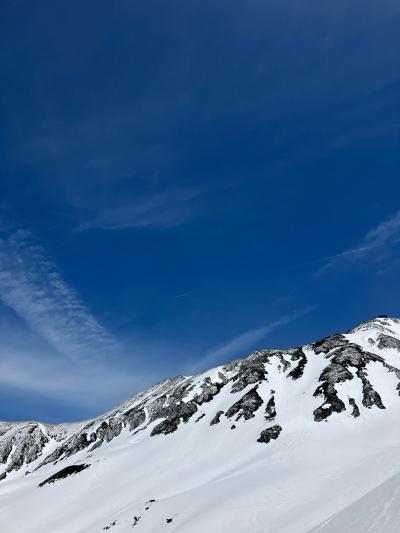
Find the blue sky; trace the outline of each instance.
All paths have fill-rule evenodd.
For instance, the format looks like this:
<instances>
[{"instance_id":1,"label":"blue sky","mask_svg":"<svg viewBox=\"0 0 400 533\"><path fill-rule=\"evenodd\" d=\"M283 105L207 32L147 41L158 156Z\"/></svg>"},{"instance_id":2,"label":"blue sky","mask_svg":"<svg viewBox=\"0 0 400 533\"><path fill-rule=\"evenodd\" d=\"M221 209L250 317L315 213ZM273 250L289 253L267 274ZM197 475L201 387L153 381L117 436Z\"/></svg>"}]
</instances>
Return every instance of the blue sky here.
<instances>
[{"instance_id":1,"label":"blue sky","mask_svg":"<svg viewBox=\"0 0 400 533\"><path fill-rule=\"evenodd\" d=\"M70 420L94 415L164 376L198 371L245 354L257 347L299 345L350 327L377 314L400 315L399 275L400 271L400 69L400 5L393 0L371 1L201 1L44 1L28 3L12 0L4 3L0 23L0 233L0 419L39 418L48 421Z\"/></svg>"}]
</instances>

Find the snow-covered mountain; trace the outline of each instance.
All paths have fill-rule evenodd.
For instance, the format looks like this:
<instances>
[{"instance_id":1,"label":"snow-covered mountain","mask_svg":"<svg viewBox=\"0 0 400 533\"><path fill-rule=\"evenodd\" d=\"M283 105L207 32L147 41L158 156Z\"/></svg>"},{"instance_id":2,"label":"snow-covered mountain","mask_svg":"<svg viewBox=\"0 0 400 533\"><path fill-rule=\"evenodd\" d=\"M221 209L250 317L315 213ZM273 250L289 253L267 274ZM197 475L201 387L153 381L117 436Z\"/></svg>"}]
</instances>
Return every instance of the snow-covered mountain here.
<instances>
[{"instance_id":1,"label":"snow-covered mountain","mask_svg":"<svg viewBox=\"0 0 400 533\"><path fill-rule=\"evenodd\" d=\"M379 317L343 334L336 334L310 345L284 350L263 350L196 376L182 376L164 381L133 397L99 418L77 424L47 425L35 422L0 423L0 533L102 533L150 532L213 533L227 532L298 533L360 533L373 532L392 533L400 529L400 320Z\"/></svg>"}]
</instances>

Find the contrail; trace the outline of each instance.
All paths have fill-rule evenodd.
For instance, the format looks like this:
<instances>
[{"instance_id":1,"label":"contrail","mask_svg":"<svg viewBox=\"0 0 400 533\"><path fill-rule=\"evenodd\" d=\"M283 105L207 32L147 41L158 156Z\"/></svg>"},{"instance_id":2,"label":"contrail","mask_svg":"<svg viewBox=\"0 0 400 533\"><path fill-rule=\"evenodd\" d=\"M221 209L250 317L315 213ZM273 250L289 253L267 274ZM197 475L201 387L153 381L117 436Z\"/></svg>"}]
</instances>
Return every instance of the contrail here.
<instances>
[{"instance_id":1,"label":"contrail","mask_svg":"<svg viewBox=\"0 0 400 533\"><path fill-rule=\"evenodd\" d=\"M187 292L175 295L174 298L177 299L185 297L192 294L192 291L188 291L190 292Z\"/></svg>"},{"instance_id":2,"label":"contrail","mask_svg":"<svg viewBox=\"0 0 400 533\"><path fill-rule=\"evenodd\" d=\"M305 266L311 265L344 257L364 252L377 248L386 246L400 242L400 239L397 239L390 242L382 243L378 243L349 250L343 252L338 254L323 257L289 266L282 269L284 271L290 270L298 268Z\"/></svg>"}]
</instances>

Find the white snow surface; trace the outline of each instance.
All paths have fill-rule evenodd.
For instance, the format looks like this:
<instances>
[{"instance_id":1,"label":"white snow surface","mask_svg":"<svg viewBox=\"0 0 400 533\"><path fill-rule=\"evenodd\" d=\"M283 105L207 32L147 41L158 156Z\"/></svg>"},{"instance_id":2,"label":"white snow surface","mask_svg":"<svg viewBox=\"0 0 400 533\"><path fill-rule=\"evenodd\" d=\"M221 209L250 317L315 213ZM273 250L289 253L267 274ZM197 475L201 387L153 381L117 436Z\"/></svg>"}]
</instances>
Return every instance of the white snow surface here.
<instances>
[{"instance_id":1,"label":"white snow surface","mask_svg":"<svg viewBox=\"0 0 400 533\"><path fill-rule=\"evenodd\" d=\"M324 401L318 396L314 396L322 372L329 364L335 351L316 354L312 344L302 348L307 360L303 375L295 381L287 375L298 364L288 355L283 358L292 365L285 370L277 357L266 363L267 379L247 384L241 391L231 392L233 381L229 381L212 400L198 405L198 411L172 433L151 435L151 431L164 419L151 420L145 403L146 420L133 430L126 424L118 435L93 450L87 447L43 465L46 459L58 446L83 430L87 422L72 425L52 426L35 425L50 438L36 460L10 472L0 483L0 533L7 533L149 533L175 532L182 533L393 533L400 530L400 414L399 377L393 369L400 369L400 351L393 348L377 348L377 339L381 333L400 340L400 323L397 319L377 318L349 332L344 338L365 350L381 357L390 367L386 367L379 362L367 363L368 377L385 408L363 406L363 387L355 368L350 369L355 378L335 384L338 397L347 406L344 411L332 414L323 421L315 421L313 413ZM112 417L117 418L142 402L160 397L188 380L195 386L183 399L185 403L201 392L201 384L208 375L213 383L221 383L220 372L229 380L237 373L241 360L231 367L220 367L198 376L166 381L128 400L109 413L91 422L91 432ZM219 424L209 425L217 411L226 411L256 385L263 403L249 420L221 417ZM39 487L41 483L68 465L91 465L78 473ZM0 445L5 447L22 423L0 423ZM278 423L283 428L278 438L267 443L257 441L262 431ZM276 417L273 422L265 420L265 406L272 393L275 397ZM361 414L355 418L348 398L353 398ZM0 471L6 471L12 452Z\"/></svg>"}]
</instances>

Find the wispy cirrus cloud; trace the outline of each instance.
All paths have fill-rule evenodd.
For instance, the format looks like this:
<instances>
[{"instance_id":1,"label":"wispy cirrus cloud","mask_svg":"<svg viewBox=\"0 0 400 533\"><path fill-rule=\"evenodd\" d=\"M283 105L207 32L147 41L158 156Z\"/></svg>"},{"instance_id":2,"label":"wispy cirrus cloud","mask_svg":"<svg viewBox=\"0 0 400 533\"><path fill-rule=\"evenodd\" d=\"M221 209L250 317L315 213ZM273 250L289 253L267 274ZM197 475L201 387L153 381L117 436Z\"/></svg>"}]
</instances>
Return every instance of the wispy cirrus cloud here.
<instances>
[{"instance_id":1,"label":"wispy cirrus cloud","mask_svg":"<svg viewBox=\"0 0 400 533\"><path fill-rule=\"evenodd\" d=\"M219 364L227 359L232 359L239 356L245 356L247 350L251 349L256 343L261 341L266 338L269 334L282 327L310 313L314 310L314 306L308 306L289 314L285 315L279 319L269 323L249 330L241 334L210 350L192 366L191 371L196 372L204 369L214 364Z\"/></svg>"},{"instance_id":2,"label":"wispy cirrus cloud","mask_svg":"<svg viewBox=\"0 0 400 533\"><path fill-rule=\"evenodd\" d=\"M367 257L373 252L386 247L396 244L400 242L400 211L399 211L367 232L363 239L353 247L336 254L321 257L292 265L283 270L291 270L306 266L316 265L320 263L327 263L316 271L316 275L320 275L340 263L340 261L348 259L354 261Z\"/></svg>"},{"instance_id":3,"label":"wispy cirrus cloud","mask_svg":"<svg viewBox=\"0 0 400 533\"><path fill-rule=\"evenodd\" d=\"M143 384L148 382L148 377L138 373L131 373L107 360L103 360L95 364L89 364L84 361L74 363L61 357L56 357L52 351L34 342L30 345L19 348L7 342L4 336L0 348L0 382L2 389L7 388L21 391L46 398L69 405L78 406L82 417L91 416L116 403L131 394Z\"/></svg>"},{"instance_id":4,"label":"wispy cirrus cloud","mask_svg":"<svg viewBox=\"0 0 400 533\"><path fill-rule=\"evenodd\" d=\"M97 320L81 300L78 295L65 281L53 262L47 257L42 248L38 245L30 232L23 230L10 231L3 227L0 240L0 300L10 308L29 325L32 330L37 333L60 354L72 360L83 360L98 359L118 353L120 349L118 342Z\"/></svg>"},{"instance_id":5,"label":"wispy cirrus cloud","mask_svg":"<svg viewBox=\"0 0 400 533\"><path fill-rule=\"evenodd\" d=\"M78 226L77 230L82 231L91 229L118 230L132 228L145 228L166 229L186 222L192 218L196 211L193 200L198 196L199 192L194 190L176 190L158 193L140 200L125 202L121 202L114 206L97 208L93 210L87 209L82 221Z\"/></svg>"},{"instance_id":6,"label":"wispy cirrus cloud","mask_svg":"<svg viewBox=\"0 0 400 533\"><path fill-rule=\"evenodd\" d=\"M35 397L40 396L69 405L78 407L83 416L91 416L112 405L152 381L152 372L143 371L135 365L135 359L126 359L124 350L116 338L101 325L76 292L63 278L56 266L49 258L30 232L23 230L16 230L0 220L0 302L5 305L0 307L0 384L3 389L20 390Z\"/></svg>"},{"instance_id":7,"label":"wispy cirrus cloud","mask_svg":"<svg viewBox=\"0 0 400 533\"><path fill-rule=\"evenodd\" d=\"M378 224L378 225L367 232L362 241L357 244L353 247L327 259L328 263L320 268L317 272L317 276L321 274L333 267L341 260L347 258L356 261L365 258L380 249L400 242L400 211L397 211L395 214Z\"/></svg>"}]
</instances>

